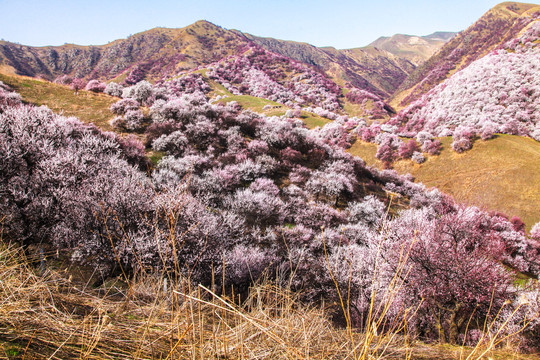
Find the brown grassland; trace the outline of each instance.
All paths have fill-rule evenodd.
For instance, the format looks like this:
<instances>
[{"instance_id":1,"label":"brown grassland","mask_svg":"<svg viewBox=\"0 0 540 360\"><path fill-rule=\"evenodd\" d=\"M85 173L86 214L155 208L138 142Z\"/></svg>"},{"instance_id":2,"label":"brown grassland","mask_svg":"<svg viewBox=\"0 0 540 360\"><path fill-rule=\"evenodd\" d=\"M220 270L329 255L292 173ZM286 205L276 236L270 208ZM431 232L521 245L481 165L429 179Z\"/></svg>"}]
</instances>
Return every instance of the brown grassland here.
<instances>
[{"instance_id":1,"label":"brown grassland","mask_svg":"<svg viewBox=\"0 0 540 360\"><path fill-rule=\"evenodd\" d=\"M72 276L82 271L75 270L54 253L45 254L46 265L38 267L39 258L33 259L16 246L3 243L0 253L0 358L9 359L280 359L407 359L414 360L457 359L462 360L485 359L520 359L539 360L538 356L516 354L511 340L496 349L497 336L481 345L470 347L424 343L407 335L402 321L386 333L379 332L384 320L374 315L364 331L345 326L337 326L330 320L333 313L342 309L336 304L304 304L299 299L300 294L291 292L283 282L259 279L241 299L233 293L194 285L174 273L151 274L142 272L130 280L121 277L107 281L97 287L91 286L91 277ZM384 313L387 303L383 305L374 312ZM387 291L390 302L396 287Z\"/></svg>"},{"instance_id":2,"label":"brown grassland","mask_svg":"<svg viewBox=\"0 0 540 360\"><path fill-rule=\"evenodd\" d=\"M426 162L418 165L410 160L399 160L394 165L394 169L401 173L410 173L419 181L430 187L436 187L452 196L458 201L490 210L500 211L510 216L519 216L525 223L528 229L540 220L540 143L528 138L504 134L487 141L477 140L474 144L472 149L460 154L451 150L452 138L442 138L443 150L439 156L428 156ZM350 148L351 154L356 155L364 159L369 165L382 167L382 163L375 158L376 148L375 144L358 141Z\"/></svg>"},{"instance_id":3,"label":"brown grassland","mask_svg":"<svg viewBox=\"0 0 540 360\"><path fill-rule=\"evenodd\" d=\"M38 106L45 105L55 112L67 116L74 116L87 123L92 123L105 130L113 130L109 122L114 116L109 109L112 104L120 99L105 94L89 92L82 90L75 94L71 87L56 84L43 80L27 77L4 74L0 73L0 80L11 87L22 96L24 101Z\"/></svg>"}]
</instances>

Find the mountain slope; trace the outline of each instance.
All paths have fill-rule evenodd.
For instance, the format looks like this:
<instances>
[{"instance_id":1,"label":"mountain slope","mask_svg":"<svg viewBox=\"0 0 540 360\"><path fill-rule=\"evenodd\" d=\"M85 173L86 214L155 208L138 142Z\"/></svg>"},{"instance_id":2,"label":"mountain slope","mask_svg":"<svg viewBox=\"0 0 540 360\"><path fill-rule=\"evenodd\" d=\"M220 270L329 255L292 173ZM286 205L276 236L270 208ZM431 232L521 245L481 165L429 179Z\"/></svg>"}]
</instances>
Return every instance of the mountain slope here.
<instances>
[{"instance_id":1,"label":"mountain slope","mask_svg":"<svg viewBox=\"0 0 540 360\"><path fill-rule=\"evenodd\" d=\"M114 116L110 110L110 106L119 99L102 93L80 90L76 95L69 87L41 80L28 77L13 75L7 75L0 73L0 81L9 86L15 91L20 94L24 102L38 106L45 105L56 113L60 113L66 116L71 116L76 117L85 123L92 123L107 131L111 130L109 122Z\"/></svg>"},{"instance_id":2,"label":"mountain slope","mask_svg":"<svg viewBox=\"0 0 540 360\"><path fill-rule=\"evenodd\" d=\"M501 133L528 135L540 141L540 109L538 105L540 98L540 47L538 46L540 37L540 20L535 20L526 29L522 35L503 45L506 49L499 49L475 61L467 67L457 72L404 109L390 122L398 127L399 133L406 136L415 136L420 131L428 132L435 136L444 136L459 133L458 127L487 138L494 133Z\"/></svg>"},{"instance_id":3,"label":"mountain slope","mask_svg":"<svg viewBox=\"0 0 540 360\"><path fill-rule=\"evenodd\" d=\"M150 79L158 79L185 70L208 64L234 54L249 42L230 31L205 21L199 21L187 27L178 29L157 28L133 35L126 39L117 40L106 45L96 46L83 46L71 45L40 47L30 47L2 41L0 45L0 65L4 68L21 75L40 77L51 80L60 75L66 74L76 77L111 79L135 68L144 76Z\"/></svg>"},{"instance_id":4,"label":"mountain slope","mask_svg":"<svg viewBox=\"0 0 540 360\"><path fill-rule=\"evenodd\" d=\"M447 32L437 31L439 32L435 32L429 35L423 36L423 38L430 39L447 41L454 37L457 33L453 32Z\"/></svg>"},{"instance_id":5,"label":"mountain slope","mask_svg":"<svg viewBox=\"0 0 540 360\"><path fill-rule=\"evenodd\" d=\"M372 92L380 96L387 97L394 92L401 83L415 68L414 64L387 51L373 48L362 48L339 50L332 47L318 48L310 44L259 37L248 34L242 34L248 39L268 50L304 63L318 67L325 71L335 82L341 85L349 83L356 87Z\"/></svg>"},{"instance_id":6,"label":"mountain slope","mask_svg":"<svg viewBox=\"0 0 540 360\"><path fill-rule=\"evenodd\" d=\"M471 63L516 37L525 27L540 16L540 5L506 2L498 5L491 9L469 28L457 35L451 40L435 55L415 70L401 85L393 96L392 105L404 107L443 81L455 72L466 67Z\"/></svg>"},{"instance_id":7,"label":"mountain slope","mask_svg":"<svg viewBox=\"0 0 540 360\"><path fill-rule=\"evenodd\" d=\"M499 211L511 216L519 216L525 223L529 229L540 220L540 192L537 185L540 181L540 174L537 170L540 159L540 143L528 138L510 135L499 135L494 139L487 141L477 141L472 149L461 154L454 153L451 148L452 139L448 137L440 139L443 145L443 149L440 155L428 157L426 162L419 164L414 163L409 160L400 160L394 164L394 169L401 173L411 173L417 181L431 187L436 187L461 202L481 207L487 210ZM353 154L365 160L368 165L382 167L382 163L374 157L378 147L374 144L358 141L348 150ZM521 153L525 156L515 156Z\"/></svg>"},{"instance_id":8,"label":"mountain slope","mask_svg":"<svg viewBox=\"0 0 540 360\"><path fill-rule=\"evenodd\" d=\"M336 50L332 48L320 49L307 44L295 43L272 39L259 38L233 30L227 30L205 21L200 21L181 29L156 28L101 46L83 46L71 45L40 47L33 47L4 42L0 42L0 72L52 80L62 75L67 75L77 78L123 81L132 84L143 79L157 81L176 75L181 72L203 67L231 57L240 56L251 49L259 47L286 57L291 64L295 61L312 67L317 71L325 73L342 88L351 88L355 87L385 98L389 96L414 68L411 63L383 50L371 49Z\"/></svg>"},{"instance_id":9,"label":"mountain slope","mask_svg":"<svg viewBox=\"0 0 540 360\"><path fill-rule=\"evenodd\" d=\"M401 34L397 34L390 37L381 37L367 46L371 47L375 47L389 52L400 57L408 60L415 65L418 66L427 60L432 56L449 40L457 34L453 32L438 32L425 36L414 36Z\"/></svg>"}]
</instances>

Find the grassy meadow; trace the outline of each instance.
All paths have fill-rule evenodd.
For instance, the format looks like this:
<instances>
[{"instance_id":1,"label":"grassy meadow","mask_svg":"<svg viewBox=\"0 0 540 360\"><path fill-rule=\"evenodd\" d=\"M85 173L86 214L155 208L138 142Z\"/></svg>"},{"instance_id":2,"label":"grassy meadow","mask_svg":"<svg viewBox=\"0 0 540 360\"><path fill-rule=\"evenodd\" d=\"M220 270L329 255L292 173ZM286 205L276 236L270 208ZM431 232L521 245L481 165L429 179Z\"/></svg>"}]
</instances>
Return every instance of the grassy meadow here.
<instances>
[{"instance_id":1,"label":"grassy meadow","mask_svg":"<svg viewBox=\"0 0 540 360\"><path fill-rule=\"evenodd\" d=\"M74 116L87 123L93 123L105 130L113 130L109 123L114 116L108 108L119 99L102 93L97 93L81 90L77 94L68 86L56 84L43 80L27 77L4 74L0 73L0 80L11 87L20 94L25 102L40 106L45 105L55 112L67 116Z\"/></svg>"},{"instance_id":2,"label":"grassy meadow","mask_svg":"<svg viewBox=\"0 0 540 360\"><path fill-rule=\"evenodd\" d=\"M442 138L443 150L439 156L428 156L426 162L418 165L410 160L399 160L394 165L394 169L401 173L410 173L419 181L430 187L436 187L452 196L458 201L490 210L498 210L510 216L519 216L526 224L528 229L540 220L540 143L528 138L517 136L502 134L491 140L485 141L477 140L470 151L459 154L450 149L452 138ZM382 167L382 163L374 157L377 149L375 144L358 141L349 150L352 154L363 158L369 165Z\"/></svg>"}]
</instances>

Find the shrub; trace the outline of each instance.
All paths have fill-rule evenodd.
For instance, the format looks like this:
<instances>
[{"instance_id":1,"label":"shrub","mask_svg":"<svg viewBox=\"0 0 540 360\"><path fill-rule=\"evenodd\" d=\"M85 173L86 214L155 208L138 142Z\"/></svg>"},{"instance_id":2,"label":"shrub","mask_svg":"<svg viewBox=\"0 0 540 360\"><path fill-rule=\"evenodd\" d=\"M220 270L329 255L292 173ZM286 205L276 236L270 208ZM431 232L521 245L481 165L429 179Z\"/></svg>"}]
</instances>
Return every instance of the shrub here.
<instances>
[{"instance_id":1,"label":"shrub","mask_svg":"<svg viewBox=\"0 0 540 360\"><path fill-rule=\"evenodd\" d=\"M360 222L369 226L375 226L380 223L383 219L385 214L386 206L379 200L371 195L364 198L362 202L356 202L350 203L347 209L348 213L348 221L352 223L358 223Z\"/></svg>"},{"instance_id":2,"label":"shrub","mask_svg":"<svg viewBox=\"0 0 540 360\"><path fill-rule=\"evenodd\" d=\"M143 80L134 85L123 89L122 93L122 97L125 99L130 98L136 100L139 104L143 105L147 105L149 106L153 103L154 99L153 94L153 89L152 85L148 82Z\"/></svg>"},{"instance_id":3,"label":"shrub","mask_svg":"<svg viewBox=\"0 0 540 360\"><path fill-rule=\"evenodd\" d=\"M418 152L419 148L415 140L414 139L410 139L409 141L405 143L405 142L400 144L398 152L399 156L405 159L407 158L411 158L415 152Z\"/></svg>"},{"instance_id":4,"label":"shrub","mask_svg":"<svg viewBox=\"0 0 540 360\"><path fill-rule=\"evenodd\" d=\"M436 139L437 140L428 140L423 143L422 147L422 151L423 151L431 155L439 155L442 149L442 145L440 141Z\"/></svg>"},{"instance_id":5,"label":"shrub","mask_svg":"<svg viewBox=\"0 0 540 360\"><path fill-rule=\"evenodd\" d=\"M74 78L70 85L71 87L75 92L75 93L79 93L77 92L82 89L86 86L86 82L84 79L76 78L75 80Z\"/></svg>"},{"instance_id":6,"label":"shrub","mask_svg":"<svg viewBox=\"0 0 540 360\"><path fill-rule=\"evenodd\" d=\"M163 135L153 140L152 145L153 150L166 152L169 155L182 156L189 143L188 138L180 131L175 131L167 135Z\"/></svg>"},{"instance_id":7,"label":"shrub","mask_svg":"<svg viewBox=\"0 0 540 360\"><path fill-rule=\"evenodd\" d=\"M491 309L500 309L505 301L514 298L515 294L511 286L512 280L508 273L497 260L502 256L505 247L503 237L490 223L490 219L475 208L447 208L435 216L426 209L406 211L391 225L392 229L387 237L394 255L387 257L393 270L404 255L408 254L405 266L410 268L403 294L405 304L415 303L419 304L420 298L424 299L418 311L422 325L431 329L419 329L424 335L441 336L443 341L457 342L460 333L464 331L468 321L477 319L482 322Z\"/></svg>"},{"instance_id":8,"label":"shrub","mask_svg":"<svg viewBox=\"0 0 540 360\"><path fill-rule=\"evenodd\" d=\"M85 90L95 92L97 93L102 92L105 90L107 85L105 83L101 82L98 80L92 80L88 82L85 87Z\"/></svg>"},{"instance_id":9,"label":"shrub","mask_svg":"<svg viewBox=\"0 0 540 360\"><path fill-rule=\"evenodd\" d=\"M62 75L58 77L52 82L59 84L64 85L71 85L73 78L68 75Z\"/></svg>"},{"instance_id":10,"label":"shrub","mask_svg":"<svg viewBox=\"0 0 540 360\"><path fill-rule=\"evenodd\" d=\"M125 126L127 130L134 131L139 130L143 127L144 116L141 110L128 110L125 115Z\"/></svg>"},{"instance_id":11,"label":"shrub","mask_svg":"<svg viewBox=\"0 0 540 360\"><path fill-rule=\"evenodd\" d=\"M111 82L107 84L103 92L109 95L117 97L121 97L123 92L123 88L120 84L113 82Z\"/></svg>"},{"instance_id":12,"label":"shrub","mask_svg":"<svg viewBox=\"0 0 540 360\"><path fill-rule=\"evenodd\" d=\"M470 139L464 138L459 138L461 139L457 139L452 142L451 146L453 150L459 153L461 153L472 148L472 143Z\"/></svg>"},{"instance_id":13,"label":"shrub","mask_svg":"<svg viewBox=\"0 0 540 360\"><path fill-rule=\"evenodd\" d=\"M128 98L127 99L123 99L111 105L110 110L115 114L121 115L125 115L128 111L134 111L139 109L139 104L134 99Z\"/></svg>"},{"instance_id":14,"label":"shrub","mask_svg":"<svg viewBox=\"0 0 540 360\"><path fill-rule=\"evenodd\" d=\"M138 231L141 215L148 210L152 192L148 179L122 159L121 147L113 135L100 132L96 127L84 125L75 120L60 117L45 109L23 106L15 108L9 108L0 114L0 135L3 139L0 146L0 154L3 159L0 171L0 181L3 190L3 200L0 206L0 213L8 214L6 233L9 238L27 244L42 242L73 250L73 258L82 262L91 263L105 270L111 270L116 261L110 240L122 242L124 232ZM114 218L123 224L123 229L108 227Z\"/></svg>"},{"instance_id":15,"label":"shrub","mask_svg":"<svg viewBox=\"0 0 540 360\"><path fill-rule=\"evenodd\" d=\"M423 163L426 160L424 156L421 152L415 151L411 157L413 161L419 164Z\"/></svg>"}]
</instances>

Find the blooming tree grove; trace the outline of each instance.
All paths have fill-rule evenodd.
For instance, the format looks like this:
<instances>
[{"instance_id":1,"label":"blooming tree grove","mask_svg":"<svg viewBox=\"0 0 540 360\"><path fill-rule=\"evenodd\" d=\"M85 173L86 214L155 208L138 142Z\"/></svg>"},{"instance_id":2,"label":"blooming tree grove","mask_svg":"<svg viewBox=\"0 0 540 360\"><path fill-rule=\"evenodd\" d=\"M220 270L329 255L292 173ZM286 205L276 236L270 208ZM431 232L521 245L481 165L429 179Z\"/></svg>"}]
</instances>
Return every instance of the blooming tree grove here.
<instances>
[{"instance_id":1,"label":"blooming tree grove","mask_svg":"<svg viewBox=\"0 0 540 360\"><path fill-rule=\"evenodd\" d=\"M176 268L193 281L244 289L261 274L288 276L293 289L302 290L306 301L336 300L336 286L351 301L353 324L364 327L373 294L383 294L403 260L410 269L387 316L392 323L402 307L419 309L409 320L409 332L422 337L456 342L466 331L466 322L472 315L475 321L490 314L489 303L500 306L507 300L514 303L521 292L504 266L536 277L540 276L538 225L528 237L519 221L455 204L452 199L393 171L368 168L364 161L344 151L352 142L350 130L381 145L377 157L388 162L399 156L423 162L421 150L435 154L441 146L429 131L417 132L416 140L404 142L375 123L369 126L358 119L336 116L335 122L317 130L308 130L296 117L267 117L240 108L236 103L213 103L205 95L210 91L199 75L192 74L154 85L141 81L126 88L108 84L104 91L124 97L111 107L123 129L146 134L144 146L135 136L125 138L53 113L48 109L23 105L19 97L0 83L0 214L6 215L4 230L6 238L28 244L46 243L68 253L74 261L92 264L106 275L121 270L130 275L142 268L157 270ZM299 85L280 83L281 61L278 56L254 50L241 58L230 59L213 69L215 80L230 81L229 90L250 93L275 91L280 100L302 103L318 102L323 108L335 110L337 95L332 89L301 95L304 84L313 82L324 88L326 78L293 64ZM144 154L145 147L161 156L152 169ZM474 130L464 126L454 131L469 140ZM280 64L270 69L257 66L267 62ZM248 71L238 64L246 62L253 64ZM212 271L227 275L215 280ZM376 295L377 304L384 302L384 296Z\"/></svg>"}]
</instances>

